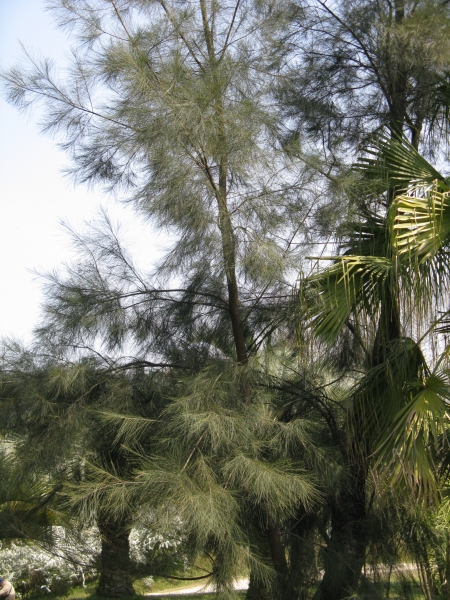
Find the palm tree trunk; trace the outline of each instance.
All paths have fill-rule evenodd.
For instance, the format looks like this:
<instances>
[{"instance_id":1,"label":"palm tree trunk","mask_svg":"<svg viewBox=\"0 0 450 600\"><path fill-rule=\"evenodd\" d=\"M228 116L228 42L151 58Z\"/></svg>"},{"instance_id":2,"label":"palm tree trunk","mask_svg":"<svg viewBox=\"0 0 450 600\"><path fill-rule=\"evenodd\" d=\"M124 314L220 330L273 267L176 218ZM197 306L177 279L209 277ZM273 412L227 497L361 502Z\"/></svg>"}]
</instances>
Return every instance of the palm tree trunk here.
<instances>
[{"instance_id":1,"label":"palm tree trunk","mask_svg":"<svg viewBox=\"0 0 450 600\"><path fill-rule=\"evenodd\" d=\"M365 490L367 473L360 460L355 460L350 469L349 479L343 489L337 502L331 506L331 531L330 540L325 552L325 571L324 576L314 596L314 600L341 600L350 596L356 589L365 560L367 542L366 521L366 497Z\"/></svg>"}]
</instances>

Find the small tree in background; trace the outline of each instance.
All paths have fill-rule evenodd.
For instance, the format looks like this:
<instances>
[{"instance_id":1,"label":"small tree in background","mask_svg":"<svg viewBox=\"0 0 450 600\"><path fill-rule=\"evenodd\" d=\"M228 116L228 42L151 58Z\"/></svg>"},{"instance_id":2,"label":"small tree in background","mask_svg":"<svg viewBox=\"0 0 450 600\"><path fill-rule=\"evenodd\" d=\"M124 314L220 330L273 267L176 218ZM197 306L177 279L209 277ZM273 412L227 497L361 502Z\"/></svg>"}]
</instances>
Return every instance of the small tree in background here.
<instances>
[{"instance_id":1,"label":"small tree in background","mask_svg":"<svg viewBox=\"0 0 450 600\"><path fill-rule=\"evenodd\" d=\"M151 377L142 378L140 374L100 363L99 358L69 359L49 353L43 354L42 346L33 352L16 346L3 349L2 372L2 418L10 432L6 439L10 446L10 459L16 473L34 473L35 486L45 485L54 491L41 499L42 510L56 514L53 523L90 529L95 524L100 531L101 545L99 571L100 577L98 591L100 595L111 597L133 594L129 539L134 517L131 504L118 510L103 500L100 492L96 502L84 505L85 511L81 513L64 498L71 487L77 488L83 480L89 479L89 468L101 470L111 478L117 480L130 474L133 466L121 445L120 423L112 424L103 414L127 412L134 415L135 422L155 420L164 405L159 382ZM146 441L148 449L154 441L149 434Z\"/></svg>"}]
</instances>

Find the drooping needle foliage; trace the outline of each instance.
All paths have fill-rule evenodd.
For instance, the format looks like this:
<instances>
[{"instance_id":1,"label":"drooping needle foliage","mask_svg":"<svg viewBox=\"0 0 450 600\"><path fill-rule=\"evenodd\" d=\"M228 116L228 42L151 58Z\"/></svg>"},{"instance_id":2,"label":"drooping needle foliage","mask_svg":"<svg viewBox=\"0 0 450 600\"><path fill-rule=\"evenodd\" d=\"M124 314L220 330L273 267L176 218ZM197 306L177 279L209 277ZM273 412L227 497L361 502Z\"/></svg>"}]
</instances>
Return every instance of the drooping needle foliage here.
<instances>
[{"instance_id":1,"label":"drooping needle foliage","mask_svg":"<svg viewBox=\"0 0 450 600\"><path fill-rule=\"evenodd\" d=\"M107 596L132 592L129 535L141 523L176 523L183 531L187 562L197 557L208 564L207 575L225 597L234 597L233 578L249 572L248 600L342 600L358 592L378 594L375 570L372 585L360 575L367 560L387 564L415 560L427 600L436 595L450 575L450 543L433 570L428 549L443 542L428 511L446 494L449 384L447 377L449 181L430 164L443 158L449 115L450 15L448 4L433 0L380 2L241 0L50 0L47 7L76 43L69 70L61 75L51 63L28 56L24 63L1 73L9 100L21 109L40 103L43 129L54 134L70 158L69 173L77 183L97 185L130 204L154 229L167 235L167 251L150 273L138 268L106 213L82 232L71 232L78 258L47 277L44 311L32 349L4 345L1 416L16 429L13 455L18 464L47 476L50 487L59 486L53 505L73 519L97 523L102 539L99 593Z\"/></svg>"}]
</instances>

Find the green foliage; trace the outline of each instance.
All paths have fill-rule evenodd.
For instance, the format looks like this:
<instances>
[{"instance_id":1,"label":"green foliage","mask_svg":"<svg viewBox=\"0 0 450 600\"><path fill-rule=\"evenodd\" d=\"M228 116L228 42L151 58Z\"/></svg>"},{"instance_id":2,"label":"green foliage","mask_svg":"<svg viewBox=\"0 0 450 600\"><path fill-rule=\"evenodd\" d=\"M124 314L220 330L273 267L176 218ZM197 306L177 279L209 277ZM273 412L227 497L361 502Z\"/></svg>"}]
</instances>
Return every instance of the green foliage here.
<instances>
[{"instance_id":1,"label":"green foliage","mask_svg":"<svg viewBox=\"0 0 450 600\"><path fill-rule=\"evenodd\" d=\"M137 269L105 213L82 234L72 233L79 260L47 278L45 313L31 349L4 343L1 378L2 418L11 434L6 439L15 493L3 500L5 515L26 521L38 502L44 523L98 523L105 546L126 543L133 523L156 532L179 525L183 559L207 561L210 578L223 598L237 597L231 583L244 569L251 572L250 596L306 598L317 583L320 560L326 569L314 599L346 598L356 590L367 547L374 561L396 562L408 553L418 564L427 600L438 588L427 552L442 543L435 526L413 506L417 498L438 498L437 465L443 462L449 397L445 358L433 355L437 311L447 304L448 183L416 149L424 132L432 144L447 135L450 13L447 4L430 0L415 2L259 2L173 1L51 0L48 8L79 44L68 73L59 81L50 62L32 60L2 73L9 100L23 110L35 101L44 103L43 129L58 135L72 162L69 171L76 181L97 184L127 199L146 220L170 235L170 249L150 275ZM153 547L144 557L145 569L178 568L181 556L160 557ZM333 248L328 265L314 273L308 254L320 244ZM360 594L380 596L376 574L362 581ZM347 165L363 148L365 153L353 170ZM399 515L401 505L408 507L408 525ZM414 502L405 502L405 489L414 490ZM443 316L439 332L449 331ZM33 473L31 483L18 472ZM390 130L373 137L386 124Z\"/></svg>"}]
</instances>

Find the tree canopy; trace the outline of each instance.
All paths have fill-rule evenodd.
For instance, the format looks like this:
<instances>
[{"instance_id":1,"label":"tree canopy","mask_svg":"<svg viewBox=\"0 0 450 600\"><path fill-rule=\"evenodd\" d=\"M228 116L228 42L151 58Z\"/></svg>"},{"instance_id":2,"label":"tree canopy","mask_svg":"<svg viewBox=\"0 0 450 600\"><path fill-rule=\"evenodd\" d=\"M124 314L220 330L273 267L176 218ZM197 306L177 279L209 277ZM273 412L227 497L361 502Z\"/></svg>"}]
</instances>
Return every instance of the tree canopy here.
<instances>
[{"instance_id":1,"label":"tree canopy","mask_svg":"<svg viewBox=\"0 0 450 600\"><path fill-rule=\"evenodd\" d=\"M23 63L1 73L7 98L21 110L38 102L44 107L43 131L54 133L70 159L68 170L76 181L100 186L134 207L138 215L169 236L170 248L150 273L139 271L106 213L82 233L70 232L79 257L47 278L42 318L30 348L3 342L0 413L15 433L8 438L13 469L31 471L56 493L42 505L66 513L66 523L96 524L102 540L99 593L107 597L132 593L129 535L139 523L180 523L188 560L208 560L208 575L224 597L234 598L233 580L244 571L250 573L248 600L342 600L365 589L376 598L378 582L361 575L365 564L390 565L387 593L393 564L415 560L426 600L444 592L450 569L450 545L440 554L436 549L448 531L446 512L448 404L448 180L432 163L444 160L447 141L450 51L448 44L450 8L440 1L304 1L53 0L47 5L76 43L70 68L62 77L49 62L26 57ZM441 557L432 565L430 549Z\"/></svg>"}]
</instances>

